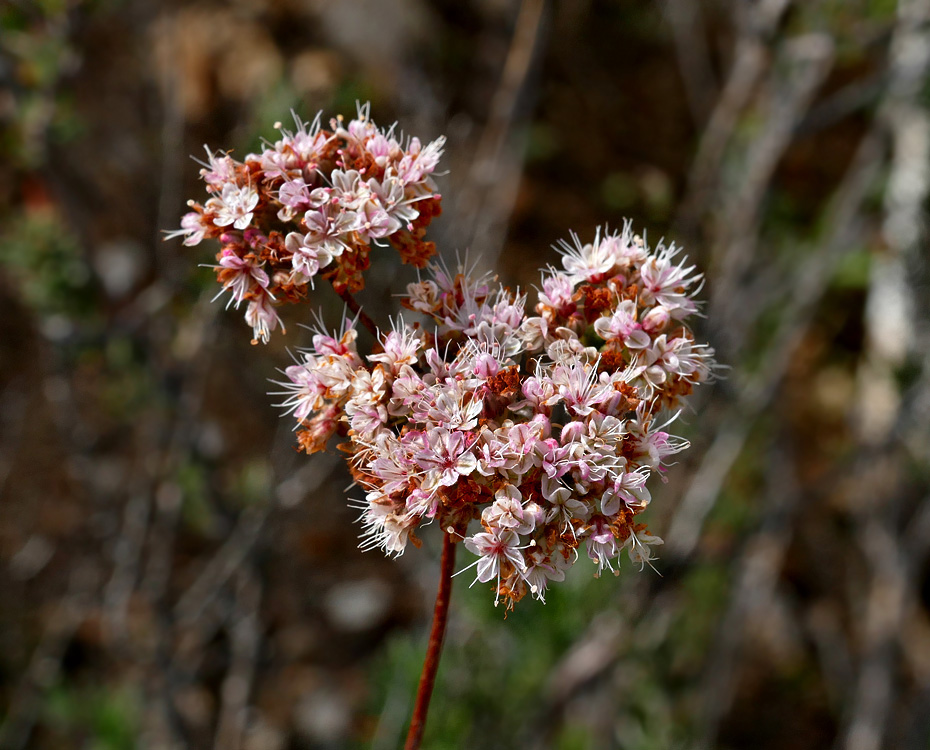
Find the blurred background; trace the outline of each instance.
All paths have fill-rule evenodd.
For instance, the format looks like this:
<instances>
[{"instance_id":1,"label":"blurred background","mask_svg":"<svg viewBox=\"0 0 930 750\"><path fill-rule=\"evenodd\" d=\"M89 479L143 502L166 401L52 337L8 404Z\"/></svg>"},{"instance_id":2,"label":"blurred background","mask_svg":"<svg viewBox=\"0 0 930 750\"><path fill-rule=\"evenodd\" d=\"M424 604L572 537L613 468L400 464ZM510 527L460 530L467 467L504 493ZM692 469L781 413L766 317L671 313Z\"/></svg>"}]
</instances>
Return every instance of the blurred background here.
<instances>
[{"instance_id":1,"label":"blurred background","mask_svg":"<svg viewBox=\"0 0 930 750\"><path fill-rule=\"evenodd\" d=\"M707 273L701 331L728 369L721 381L700 390L676 426L693 444L657 487L646 521L666 540L656 573L625 564L619 578L596 579L583 559L542 604L525 599L506 620L486 586L458 585L424 748L791 748L926 749L930 746L930 297L925 215L930 178L930 2L926 0L340 0L239 0L227 3L135 0L8 0L0 6L0 725L1 748L245 748L396 748L402 742L419 674L438 573L438 538L394 561L360 551L339 454L299 455L269 392L291 349L307 343L311 307L287 310L288 334L255 348L240 314L214 303L213 249L162 241L192 198L203 199L195 161L204 144L243 156L291 115L354 113L357 100L371 100L374 119L427 139L446 133L443 215L430 230L446 258L467 252L509 284L531 289L558 239L630 217L651 241L674 238ZM376 318L386 315L413 272L376 256L361 302ZM329 326L338 326L342 303L321 288L315 300Z\"/></svg>"}]
</instances>

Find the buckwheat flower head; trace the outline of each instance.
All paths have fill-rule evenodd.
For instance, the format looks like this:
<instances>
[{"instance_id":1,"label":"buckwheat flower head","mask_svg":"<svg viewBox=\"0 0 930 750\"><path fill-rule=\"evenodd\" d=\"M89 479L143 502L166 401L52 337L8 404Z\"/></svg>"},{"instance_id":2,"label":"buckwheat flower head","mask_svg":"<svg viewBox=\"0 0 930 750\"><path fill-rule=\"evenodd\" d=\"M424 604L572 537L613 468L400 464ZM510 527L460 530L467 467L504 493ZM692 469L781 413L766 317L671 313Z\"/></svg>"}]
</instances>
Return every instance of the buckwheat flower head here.
<instances>
[{"instance_id":1,"label":"buckwheat flower head","mask_svg":"<svg viewBox=\"0 0 930 750\"><path fill-rule=\"evenodd\" d=\"M693 299L701 278L669 248L649 249L627 223L620 232L599 231L591 244L576 238L559 246L563 268L545 270L536 306L528 311L526 296L498 285L493 278L433 263L422 280L410 284L402 305L423 318L413 323L398 317L365 359L346 344L338 353L305 352L303 364L288 368L284 405L298 421L298 441L307 452L324 449L326 429L340 433L355 481L367 493L359 504L364 546L398 556L418 540L419 529L436 522L442 532L452 529L475 556L476 582L493 584L496 599L511 607L528 593L539 599L580 558L593 560L596 574L617 570L622 554L639 566L651 563L653 547L662 543L637 520L652 499L648 484L688 442L667 432L691 388L713 376L713 350L695 341L685 319L698 308ZM358 141L370 131L363 123L347 134ZM332 409L342 410L334 430Z\"/></svg>"},{"instance_id":2,"label":"buckwheat flower head","mask_svg":"<svg viewBox=\"0 0 930 750\"><path fill-rule=\"evenodd\" d=\"M359 107L355 118L347 122L341 116L331 120L329 128L323 128L320 114L308 124L294 114L294 130L276 126L281 136L240 161L227 154L208 151L200 172L208 198L202 203L192 201L179 230L167 234L167 238L182 237L186 246L195 246L206 240L219 240L217 272L225 289L232 292L235 305L245 301L247 323L253 327L253 341L266 341L279 322L274 306L303 299L318 277L330 282L339 295L362 290L372 247L393 247L403 261L423 269L436 248L423 238L430 223L441 211L441 197L432 178L445 145L442 137L424 145L416 138L404 138L392 127L383 130L370 121L368 104ZM250 265L253 278L261 271L268 284L232 283L222 269L233 267L233 256Z\"/></svg>"}]
</instances>

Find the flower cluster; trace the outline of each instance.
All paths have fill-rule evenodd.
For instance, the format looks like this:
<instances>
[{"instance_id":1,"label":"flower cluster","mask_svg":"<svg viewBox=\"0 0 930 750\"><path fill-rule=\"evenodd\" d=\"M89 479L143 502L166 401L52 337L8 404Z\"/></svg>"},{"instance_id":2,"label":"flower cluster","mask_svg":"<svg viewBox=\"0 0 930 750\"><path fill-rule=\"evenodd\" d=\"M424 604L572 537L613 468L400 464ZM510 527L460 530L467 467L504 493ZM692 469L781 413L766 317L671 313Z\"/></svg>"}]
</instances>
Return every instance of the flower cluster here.
<instances>
[{"instance_id":1,"label":"flower cluster","mask_svg":"<svg viewBox=\"0 0 930 750\"><path fill-rule=\"evenodd\" d=\"M712 349L696 342L685 321L697 310L693 297L701 279L671 245L650 250L627 223L621 232L600 234L586 245L576 237L560 246L563 268L545 271L533 315L526 310L526 297L493 284L491 279L430 265L430 278L410 285L403 304L427 321L410 325L399 317L367 358L357 354L352 320L334 337L319 331L282 383L284 404L297 418L299 443L309 454L323 449L332 435L341 434L356 482L368 492L360 506L365 545L398 555L417 541L417 528L435 520L444 532L456 534L476 557L476 581L493 582L497 597L511 606L529 592L542 600L550 582L563 580L566 570L585 552L600 571L613 570L624 550L638 564L648 563L659 540L635 519L651 500L646 480L688 443L664 431L684 396L713 373Z\"/></svg>"},{"instance_id":2,"label":"flower cluster","mask_svg":"<svg viewBox=\"0 0 930 750\"><path fill-rule=\"evenodd\" d=\"M346 124L342 117L331 120L331 129L322 129L320 115L309 125L295 116L295 132L280 129L281 139L239 162L226 153L208 153L200 173L210 197L202 204L190 201L191 211L182 218L180 229L168 234L193 247L206 238L220 240L216 267L217 278L235 306L247 302L245 319L253 329L254 340L266 342L280 321L274 304L302 300L318 275L332 283L337 293L351 293L363 289L371 245L392 245L403 261L422 269L435 252L434 244L423 239L432 218L440 213L441 198L431 177L443 151L444 137L423 146L417 138L405 139L395 134L395 128L380 129L369 119L369 106L359 106L357 117Z\"/></svg>"}]
</instances>

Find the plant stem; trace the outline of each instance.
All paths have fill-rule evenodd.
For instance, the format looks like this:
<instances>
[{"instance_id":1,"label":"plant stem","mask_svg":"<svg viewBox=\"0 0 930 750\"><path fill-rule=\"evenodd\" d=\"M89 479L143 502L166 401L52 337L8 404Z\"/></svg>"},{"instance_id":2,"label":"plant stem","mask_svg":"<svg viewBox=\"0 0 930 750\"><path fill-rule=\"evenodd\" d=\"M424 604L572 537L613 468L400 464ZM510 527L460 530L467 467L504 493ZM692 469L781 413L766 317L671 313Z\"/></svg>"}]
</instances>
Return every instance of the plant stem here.
<instances>
[{"instance_id":1,"label":"plant stem","mask_svg":"<svg viewBox=\"0 0 930 750\"><path fill-rule=\"evenodd\" d=\"M340 297L346 304L353 313L357 316L360 321L373 336L378 340L378 332L377 327L372 319L364 312L359 304L348 291L339 293Z\"/></svg>"},{"instance_id":2,"label":"plant stem","mask_svg":"<svg viewBox=\"0 0 930 750\"><path fill-rule=\"evenodd\" d=\"M454 569L455 543L452 534L444 533L440 577L428 647L421 675L414 709L404 750L418 750L421 742L428 710L441 654L447 619L452 587L452 577Z\"/></svg>"}]
</instances>

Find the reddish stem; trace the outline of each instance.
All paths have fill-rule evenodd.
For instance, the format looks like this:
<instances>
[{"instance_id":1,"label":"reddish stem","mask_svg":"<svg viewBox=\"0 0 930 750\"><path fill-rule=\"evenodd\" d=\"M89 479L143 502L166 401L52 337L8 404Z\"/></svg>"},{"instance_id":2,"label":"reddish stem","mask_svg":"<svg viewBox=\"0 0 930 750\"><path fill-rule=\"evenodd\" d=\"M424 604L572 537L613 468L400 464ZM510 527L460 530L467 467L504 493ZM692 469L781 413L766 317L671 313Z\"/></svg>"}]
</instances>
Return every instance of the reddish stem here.
<instances>
[{"instance_id":1,"label":"reddish stem","mask_svg":"<svg viewBox=\"0 0 930 750\"><path fill-rule=\"evenodd\" d=\"M338 293L340 297L357 317L360 321L373 336L378 340L378 330L373 320L364 312L359 304L349 292L345 291Z\"/></svg>"},{"instance_id":2,"label":"reddish stem","mask_svg":"<svg viewBox=\"0 0 930 750\"><path fill-rule=\"evenodd\" d=\"M455 553L455 543L452 534L446 533L444 537L441 561L441 571L428 647L421 675L414 709L404 750L419 750L430 701L438 668L448 616L448 612L451 595Z\"/></svg>"}]
</instances>

